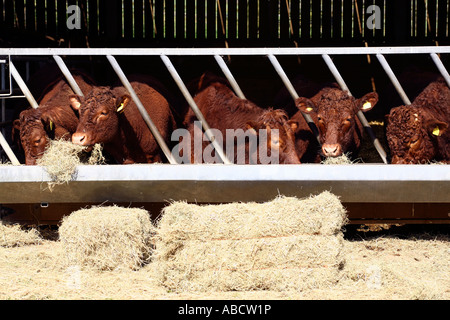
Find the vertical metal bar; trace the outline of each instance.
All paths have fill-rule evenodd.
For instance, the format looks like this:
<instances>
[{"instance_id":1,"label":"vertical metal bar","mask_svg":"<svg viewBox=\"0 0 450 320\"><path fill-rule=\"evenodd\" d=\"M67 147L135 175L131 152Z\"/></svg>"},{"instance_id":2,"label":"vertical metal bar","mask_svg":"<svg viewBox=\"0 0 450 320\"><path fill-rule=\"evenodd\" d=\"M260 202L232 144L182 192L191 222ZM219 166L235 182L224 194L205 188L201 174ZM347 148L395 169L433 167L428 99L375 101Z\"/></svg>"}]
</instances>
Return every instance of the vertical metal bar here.
<instances>
[{"instance_id":1,"label":"vertical metal bar","mask_svg":"<svg viewBox=\"0 0 450 320\"><path fill-rule=\"evenodd\" d=\"M357 115L359 120L365 128L371 138L372 142L380 156L385 164L387 164L387 155L381 144L377 138L362 111L358 111ZM352 95L344 80L337 69L331 58L327 54L323 54L322 56L325 62L338 83L340 85L341 89L347 91L349 95Z\"/></svg>"},{"instance_id":2,"label":"vertical metal bar","mask_svg":"<svg viewBox=\"0 0 450 320\"><path fill-rule=\"evenodd\" d=\"M270 61L286 87L294 101L299 97L295 89L284 71L280 64L276 58L273 54L269 54L268 57ZM320 145L320 140L319 133L310 115L302 112L303 117L305 118L306 122L313 125L311 129L316 137L316 138Z\"/></svg>"},{"instance_id":3,"label":"vertical metal bar","mask_svg":"<svg viewBox=\"0 0 450 320\"><path fill-rule=\"evenodd\" d=\"M228 67L221 56L219 55L215 55L214 57L228 80L230 83L237 96L242 99L246 99L246 98Z\"/></svg>"},{"instance_id":4,"label":"vertical metal bar","mask_svg":"<svg viewBox=\"0 0 450 320\"><path fill-rule=\"evenodd\" d=\"M107 55L108 60L124 86L127 89L136 105L143 118L156 140L166 157L171 164L177 164L176 160L173 158L172 154L158 130L148 114L145 108L132 87L116 60L113 56Z\"/></svg>"},{"instance_id":5,"label":"vertical metal bar","mask_svg":"<svg viewBox=\"0 0 450 320\"><path fill-rule=\"evenodd\" d=\"M436 65L438 69L444 78L448 86L450 87L450 76L448 72L436 53L430 53L430 55L432 59Z\"/></svg>"},{"instance_id":6,"label":"vertical metal bar","mask_svg":"<svg viewBox=\"0 0 450 320\"><path fill-rule=\"evenodd\" d=\"M376 56L392 83L399 94L401 98L406 105L410 105L412 103L411 102L406 94L403 89L397 78L392 70L384 56L382 54L378 53Z\"/></svg>"},{"instance_id":7,"label":"vertical metal bar","mask_svg":"<svg viewBox=\"0 0 450 320\"><path fill-rule=\"evenodd\" d=\"M168 70L171 75L181 91L183 95L192 109L199 121L201 121L203 129L204 129L205 133L222 160L226 164L233 164L226 156L223 150L222 146L219 145L215 139L215 137L210 135L210 128L206 120L196 104L175 68L169 58L165 55L161 55L161 58Z\"/></svg>"},{"instance_id":8,"label":"vertical metal bar","mask_svg":"<svg viewBox=\"0 0 450 320\"><path fill-rule=\"evenodd\" d=\"M36 109L40 106L38 104L36 101L29 90L22 78L15 67L12 61L11 60L9 64L10 66L10 70L13 77L28 101L33 108Z\"/></svg>"},{"instance_id":9,"label":"vertical metal bar","mask_svg":"<svg viewBox=\"0 0 450 320\"><path fill-rule=\"evenodd\" d=\"M74 78L62 59L62 58L57 55L53 55L53 57L61 71L69 83L74 93L80 96L84 96L84 95Z\"/></svg>"}]
</instances>

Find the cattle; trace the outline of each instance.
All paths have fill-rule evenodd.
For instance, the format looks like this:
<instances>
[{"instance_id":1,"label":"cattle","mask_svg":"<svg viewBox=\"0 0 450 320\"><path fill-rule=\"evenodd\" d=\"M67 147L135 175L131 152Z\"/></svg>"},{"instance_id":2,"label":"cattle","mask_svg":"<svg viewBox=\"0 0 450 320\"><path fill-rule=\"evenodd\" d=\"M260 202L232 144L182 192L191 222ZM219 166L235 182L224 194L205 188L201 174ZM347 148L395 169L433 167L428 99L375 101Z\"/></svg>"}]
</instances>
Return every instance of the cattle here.
<instances>
[{"instance_id":1,"label":"cattle","mask_svg":"<svg viewBox=\"0 0 450 320\"><path fill-rule=\"evenodd\" d=\"M80 112L80 120L76 131L72 136L72 142L76 144L90 147L98 143L102 144L105 151L111 155L118 164L146 163L163 162L164 156L156 140L141 115L137 106L123 86L110 87L106 86L95 86L87 96L81 97L74 95L70 98L72 107ZM131 81L130 83L164 140L168 143L170 132L175 129L176 125L171 109L170 98L164 96L165 92L158 89L163 87L158 81L150 77L142 76L148 81Z\"/></svg>"},{"instance_id":2,"label":"cattle","mask_svg":"<svg viewBox=\"0 0 450 320\"><path fill-rule=\"evenodd\" d=\"M351 154L352 158L356 156L360 147L364 129L356 114L360 111L366 112L370 110L375 106L378 101L378 94L375 92L371 92L358 99L354 98L348 92L341 89L335 84L326 84L313 96L309 98L302 96L302 92L298 92L300 97L295 101L297 108L302 112L310 115L319 131L320 141L321 147L319 151L320 155L326 157L337 157L346 154Z\"/></svg>"},{"instance_id":3,"label":"cattle","mask_svg":"<svg viewBox=\"0 0 450 320\"><path fill-rule=\"evenodd\" d=\"M35 109L27 109L22 111L17 119L13 123L13 128L12 139L21 146L24 152L26 165L35 165L37 161L45 151L50 139L61 139L70 140L73 132L75 132L78 122L78 116L71 107L68 98L74 93L66 80L61 78L55 82L50 84L38 100L39 108ZM75 80L83 92L87 92L91 89L93 81L90 76L80 74L74 74Z\"/></svg>"},{"instance_id":4,"label":"cattle","mask_svg":"<svg viewBox=\"0 0 450 320\"><path fill-rule=\"evenodd\" d=\"M389 115L386 116L386 138L391 152L391 164L423 164L435 160L449 163L450 159L450 134L448 128L450 121L450 90L442 78L438 80L431 82L414 100L411 105L402 105L391 109Z\"/></svg>"},{"instance_id":5,"label":"cattle","mask_svg":"<svg viewBox=\"0 0 450 320\"><path fill-rule=\"evenodd\" d=\"M226 80L206 72L200 79L194 99L210 128L220 131L223 140L222 146L230 161L241 164L256 163L264 163L299 164L300 161L295 151L293 130L298 124L294 121L290 121L284 110L264 109L248 100L237 97L229 86ZM195 123L197 119L193 111L189 110L185 119L185 125L188 129L191 140L191 162L196 163L209 161L195 154L195 132ZM271 161L262 160L261 150L268 151L264 156L270 157L273 150L279 156ZM252 149L249 140L254 137L258 146ZM204 152L210 142L203 142L201 151ZM274 133L274 129L278 130L278 137ZM239 155L245 156L239 159ZM233 138L234 133L237 141ZM234 152L232 157L229 153Z\"/></svg>"}]
</instances>

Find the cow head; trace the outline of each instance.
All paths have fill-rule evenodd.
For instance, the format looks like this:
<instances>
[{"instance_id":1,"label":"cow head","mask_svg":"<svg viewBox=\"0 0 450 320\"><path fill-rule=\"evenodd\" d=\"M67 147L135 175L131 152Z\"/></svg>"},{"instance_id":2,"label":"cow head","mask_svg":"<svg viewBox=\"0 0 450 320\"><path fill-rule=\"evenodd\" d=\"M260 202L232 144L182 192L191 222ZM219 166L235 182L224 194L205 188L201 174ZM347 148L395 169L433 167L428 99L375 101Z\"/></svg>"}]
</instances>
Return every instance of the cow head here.
<instances>
[{"instance_id":1,"label":"cow head","mask_svg":"<svg viewBox=\"0 0 450 320\"><path fill-rule=\"evenodd\" d=\"M19 118L19 119L14 120L13 129L15 132L14 136L18 135L22 147L24 151L26 165L35 165L37 160L42 156L45 151L50 139L54 139L54 131L55 127L50 117L42 118L42 112L38 109L29 109L21 112Z\"/></svg>"},{"instance_id":2,"label":"cow head","mask_svg":"<svg viewBox=\"0 0 450 320\"><path fill-rule=\"evenodd\" d=\"M279 164L300 164L300 161L296 152L295 145L295 131L299 124L294 120L289 120L287 114L281 110L273 110L269 109L262 114L257 121L249 121L246 128L254 134L258 135L260 129L265 129L267 133L267 150L277 150L279 157ZM274 129L278 130L278 135L271 134Z\"/></svg>"},{"instance_id":3,"label":"cow head","mask_svg":"<svg viewBox=\"0 0 450 320\"><path fill-rule=\"evenodd\" d=\"M357 124L357 120L356 116L359 111L365 112L372 109L378 101L378 96L376 92L369 93L359 99L355 99L346 92L336 88L326 88L322 93L311 100L303 97L296 99L296 105L303 113L310 114L315 121L319 130L323 156L330 157L335 157L340 156L348 151L354 142L354 137Z\"/></svg>"},{"instance_id":4,"label":"cow head","mask_svg":"<svg viewBox=\"0 0 450 320\"><path fill-rule=\"evenodd\" d=\"M448 128L447 124L436 119L427 112L419 108L411 106L400 106L395 108L391 109L390 114L386 116L386 136L391 153L392 158L390 163L397 164L405 164L414 163L412 164L426 163L435 157L437 150L437 138L441 136Z\"/></svg>"},{"instance_id":5,"label":"cow head","mask_svg":"<svg viewBox=\"0 0 450 320\"><path fill-rule=\"evenodd\" d=\"M97 143L106 143L111 142L118 133L119 129L119 116L125 109L128 104L131 100L130 96L125 95L117 100L114 96L109 87L96 87L85 97L80 97L73 94L70 98L71 106L75 109L79 111L80 117L79 123L76 131L72 136L72 143L84 146L92 146Z\"/></svg>"}]
</instances>

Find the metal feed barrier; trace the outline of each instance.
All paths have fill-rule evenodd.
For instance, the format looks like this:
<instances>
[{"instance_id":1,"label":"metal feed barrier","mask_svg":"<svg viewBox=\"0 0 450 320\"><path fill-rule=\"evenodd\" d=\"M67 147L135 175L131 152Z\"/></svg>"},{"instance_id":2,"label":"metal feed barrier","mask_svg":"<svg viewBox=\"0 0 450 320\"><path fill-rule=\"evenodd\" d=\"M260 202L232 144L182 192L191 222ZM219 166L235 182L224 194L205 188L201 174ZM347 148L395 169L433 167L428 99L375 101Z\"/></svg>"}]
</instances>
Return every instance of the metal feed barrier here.
<instances>
[{"instance_id":1,"label":"metal feed barrier","mask_svg":"<svg viewBox=\"0 0 450 320\"><path fill-rule=\"evenodd\" d=\"M102 202L106 200L113 202L158 202L170 200L181 200L201 202L261 201L272 199L279 194L303 197L326 190L330 191L341 197L342 201L348 203L450 203L450 171L446 165L387 165L386 153L377 139L362 112L357 115L368 133L378 153L384 164L321 165L317 164L287 165L232 165L211 134L207 135L224 164L178 165L116 60L113 56L160 56L181 92L208 134L210 129L208 125L171 61L169 56L213 56L239 98L246 98L221 56L267 56L292 98L296 99L298 95L276 57L283 55L320 55L343 90L351 92L329 55L375 55L405 104L411 103L384 56L395 54L429 54L450 87L450 76L437 54L450 53L450 47L428 47L290 48L218 48L173 49L166 48L138 49L101 48L97 49L25 48L0 48L0 55L9 56L11 74L32 107L39 108L12 62L14 56L53 56L75 93L83 95L60 56L105 56L135 102L140 112L168 160L170 164L148 164L93 166L82 165L78 167L76 177L68 184L59 186L51 192L45 188L45 182L51 181L44 168L37 166L0 166L0 203L43 203ZM1 133L0 143L13 164L20 164ZM305 121L312 122L310 116L304 113Z\"/></svg>"}]
</instances>

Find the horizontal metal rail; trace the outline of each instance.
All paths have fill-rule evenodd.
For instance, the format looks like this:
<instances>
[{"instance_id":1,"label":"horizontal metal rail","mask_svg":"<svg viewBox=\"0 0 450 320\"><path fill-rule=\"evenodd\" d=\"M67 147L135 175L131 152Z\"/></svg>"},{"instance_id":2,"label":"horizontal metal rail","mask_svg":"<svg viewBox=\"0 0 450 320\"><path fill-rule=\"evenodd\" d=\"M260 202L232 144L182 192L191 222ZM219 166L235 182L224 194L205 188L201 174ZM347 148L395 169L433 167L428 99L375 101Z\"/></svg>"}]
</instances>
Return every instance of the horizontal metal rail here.
<instances>
[{"instance_id":1,"label":"horizontal metal rail","mask_svg":"<svg viewBox=\"0 0 450 320\"><path fill-rule=\"evenodd\" d=\"M327 190L340 197L341 202L376 203L450 203L450 172L446 165L395 165L387 166L383 164L324 165L318 164L288 165L244 165L222 166L206 164L200 165L135 164L131 165L78 166L74 180L54 187L52 193L48 190L46 182L52 181L43 166L0 166L0 178L1 184L0 203L68 203L91 202L161 202L175 200L199 202L268 201L281 194L286 196L307 197ZM26 187L26 198L23 191Z\"/></svg>"},{"instance_id":2,"label":"horizontal metal rail","mask_svg":"<svg viewBox=\"0 0 450 320\"><path fill-rule=\"evenodd\" d=\"M400 46L398 47L336 47L292 48L0 48L0 55L28 55L32 56L41 55L101 55L99 56L114 55L140 56L153 55L157 56L164 55L170 56L183 55L201 56L224 55L240 55L245 56L274 54L275 55L320 55L324 54L335 55L364 54L419 54L442 53L450 53L450 46Z\"/></svg>"}]
</instances>

